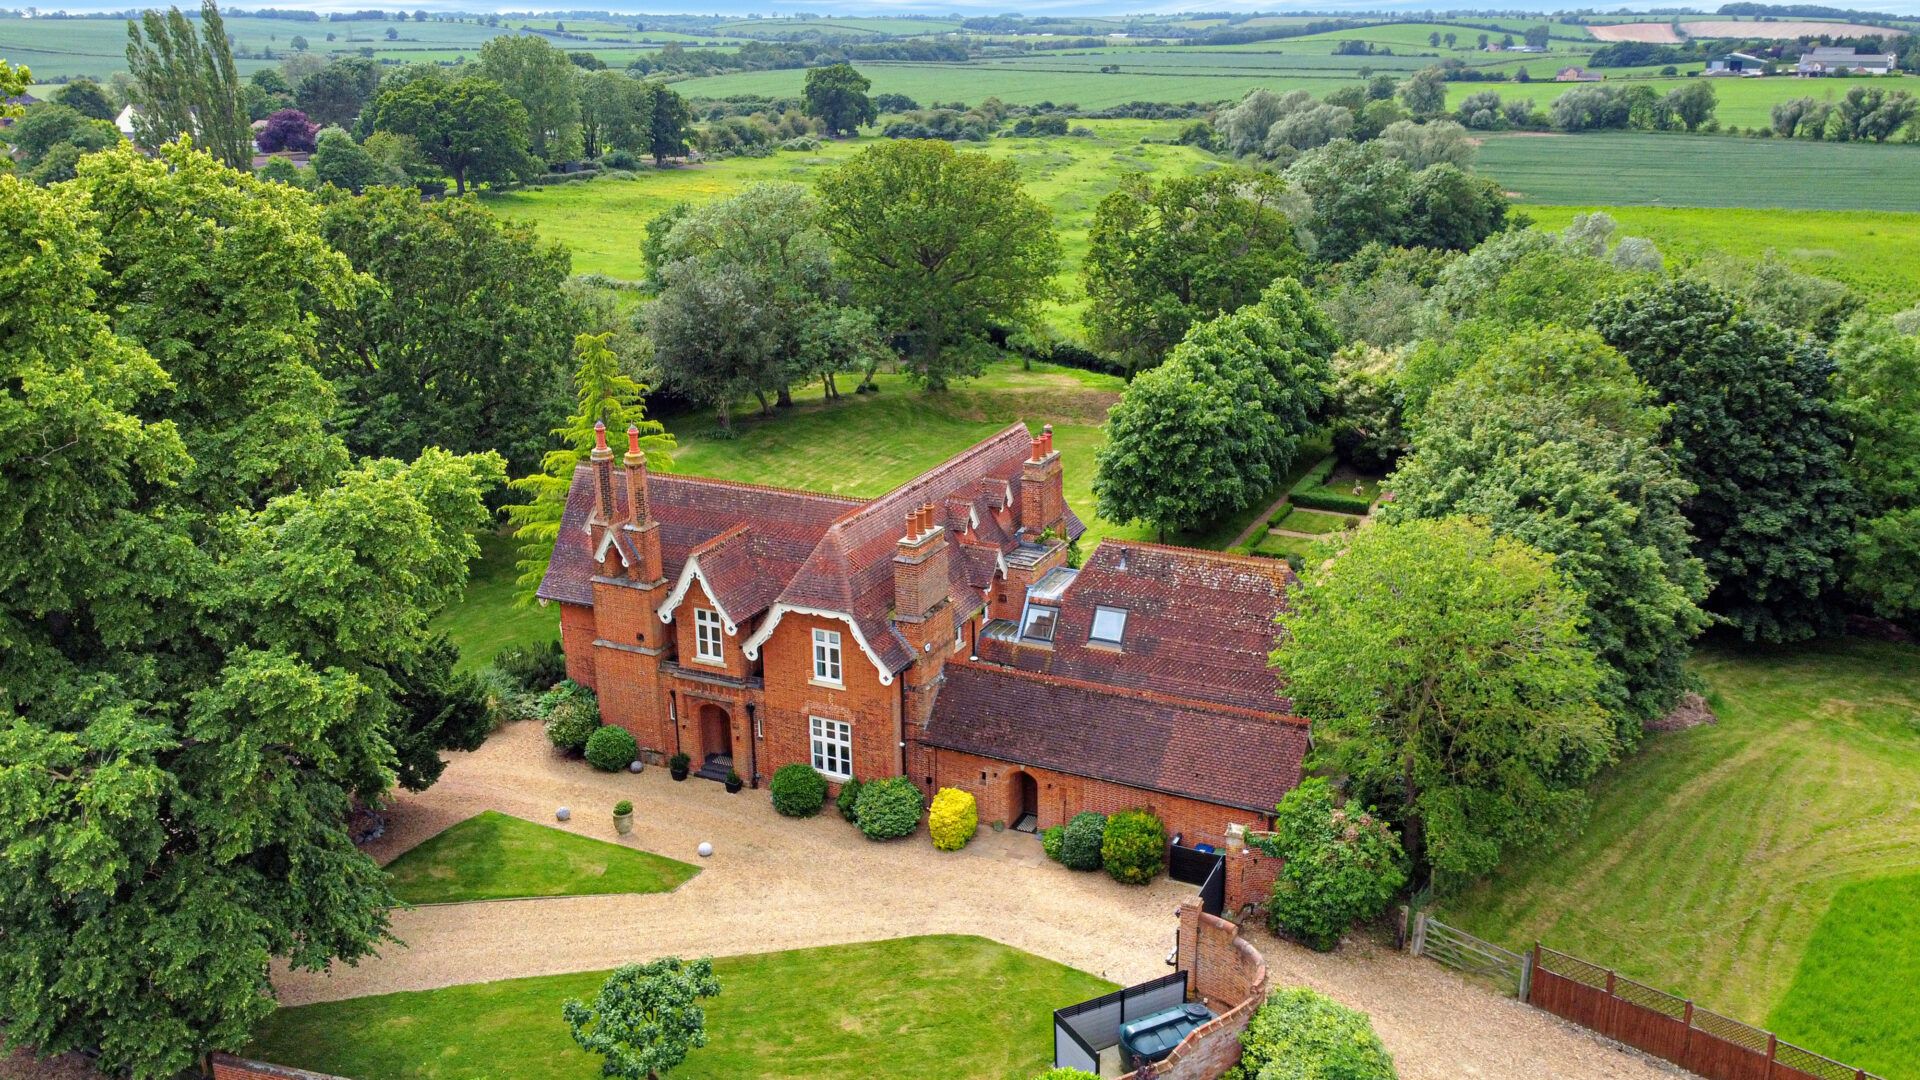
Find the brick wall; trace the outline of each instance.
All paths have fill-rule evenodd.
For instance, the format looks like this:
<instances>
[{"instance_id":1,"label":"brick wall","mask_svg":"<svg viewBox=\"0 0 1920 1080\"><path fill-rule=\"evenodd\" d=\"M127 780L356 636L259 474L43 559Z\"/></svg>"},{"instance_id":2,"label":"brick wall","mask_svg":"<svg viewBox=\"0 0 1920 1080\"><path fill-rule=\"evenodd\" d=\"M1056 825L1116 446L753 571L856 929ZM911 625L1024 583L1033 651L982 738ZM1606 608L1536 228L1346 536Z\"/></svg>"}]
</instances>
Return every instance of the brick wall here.
<instances>
[{"instance_id":1,"label":"brick wall","mask_svg":"<svg viewBox=\"0 0 1920 1080\"><path fill-rule=\"evenodd\" d=\"M568 679L590 688L596 688L593 641L596 637L594 609L586 605L561 603L560 629Z\"/></svg>"},{"instance_id":2,"label":"brick wall","mask_svg":"<svg viewBox=\"0 0 1920 1080\"><path fill-rule=\"evenodd\" d=\"M1063 773L940 748L926 748L931 752L912 756L916 762L930 760L936 787L952 787L970 791L976 798L981 822L1013 822L1018 805L1018 778L1022 772L1033 777L1037 805L1033 807L1039 829L1064 824L1077 813L1089 810L1107 814L1126 809L1145 807L1154 811L1166 825L1169 835L1180 834L1185 843L1205 842L1224 848L1228 824L1240 823L1256 829L1265 827L1264 814Z\"/></svg>"},{"instance_id":3,"label":"brick wall","mask_svg":"<svg viewBox=\"0 0 1920 1080\"><path fill-rule=\"evenodd\" d=\"M1236 925L1201 911L1197 897L1182 902L1178 935L1179 966L1190 973L1191 995L1217 1012L1215 1019L1192 1032L1167 1058L1130 1074L1132 1080L1215 1080L1239 1061L1241 1054L1240 1035L1267 994L1270 985L1267 965L1257 950L1241 936Z\"/></svg>"},{"instance_id":4,"label":"brick wall","mask_svg":"<svg viewBox=\"0 0 1920 1080\"><path fill-rule=\"evenodd\" d=\"M324 1074L238 1058L231 1055L217 1053L212 1056L213 1080L343 1080L328 1074Z\"/></svg>"},{"instance_id":5,"label":"brick wall","mask_svg":"<svg viewBox=\"0 0 1920 1080\"><path fill-rule=\"evenodd\" d=\"M879 672L861 649L848 624L842 620L788 612L761 649L763 683L759 771L767 776L788 762L811 763L811 716L848 722L852 729L854 776L864 780L901 774L901 682L881 683ZM812 634L816 628L840 633L843 683L838 688L813 681Z\"/></svg>"},{"instance_id":6,"label":"brick wall","mask_svg":"<svg viewBox=\"0 0 1920 1080\"><path fill-rule=\"evenodd\" d=\"M1248 906L1263 907L1271 896L1272 887L1285 861L1250 848L1235 848L1225 852L1225 909L1236 913L1246 910Z\"/></svg>"}]
</instances>

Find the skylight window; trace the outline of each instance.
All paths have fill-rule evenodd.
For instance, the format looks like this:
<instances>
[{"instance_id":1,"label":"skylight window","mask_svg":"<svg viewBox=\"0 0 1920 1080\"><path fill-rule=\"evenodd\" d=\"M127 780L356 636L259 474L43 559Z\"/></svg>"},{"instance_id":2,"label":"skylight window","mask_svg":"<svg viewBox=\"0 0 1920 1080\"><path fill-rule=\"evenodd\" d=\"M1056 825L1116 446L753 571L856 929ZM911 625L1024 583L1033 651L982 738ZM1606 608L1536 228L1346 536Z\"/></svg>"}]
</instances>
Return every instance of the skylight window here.
<instances>
[{"instance_id":1,"label":"skylight window","mask_svg":"<svg viewBox=\"0 0 1920 1080\"><path fill-rule=\"evenodd\" d=\"M1121 644L1124 635L1127 613L1125 609L1101 606L1096 607L1089 636L1089 641L1115 645Z\"/></svg>"},{"instance_id":2,"label":"skylight window","mask_svg":"<svg viewBox=\"0 0 1920 1080\"><path fill-rule=\"evenodd\" d=\"M1050 644L1054 639L1057 623L1058 613L1057 608L1036 604L1029 604L1022 627L1021 635L1023 639Z\"/></svg>"}]
</instances>

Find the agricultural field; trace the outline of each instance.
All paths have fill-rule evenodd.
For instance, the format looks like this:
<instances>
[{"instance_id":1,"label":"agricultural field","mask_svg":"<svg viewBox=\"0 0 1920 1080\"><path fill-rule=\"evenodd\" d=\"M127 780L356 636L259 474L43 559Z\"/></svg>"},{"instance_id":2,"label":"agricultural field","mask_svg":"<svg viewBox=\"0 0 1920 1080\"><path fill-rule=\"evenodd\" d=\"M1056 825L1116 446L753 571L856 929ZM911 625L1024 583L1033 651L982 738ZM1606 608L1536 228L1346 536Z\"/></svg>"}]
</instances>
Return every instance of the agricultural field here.
<instances>
[{"instance_id":1,"label":"agricultural field","mask_svg":"<svg viewBox=\"0 0 1920 1080\"><path fill-rule=\"evenodd\" d=\"M532 223L545 237L566 243L574 253L574 270L628 279L641 277L641 244L647 219L677 202L699 203L731 195L753 182L767 181L811 182L821 172L878 139L865 138L824 143L818 151L726 160L710 165L644 172L629 180L604 178L588 182L522 190L484 197L495 212ZM1091 137L1001 138L978 144L958 144L963 152L980 152L1014 161L1031 193L1053 210L1064 256L1056 297L1043 314L1046 322L1056 333L1076 335L1080 312L1085 303L1078 276L1095 207L1129 173L1199 173L1221 166L1218 159L1196 148L1168 143L1184 125L1178 121L1077 121L1095 134Z\"/></svg>"},{"instance_id":2,"label":"agricultural field","mask_svg":"<svg viewBox=\"0 0 1920 1080\"><path fill-rule=\"evenodd\" d=\"M1444 917L1481 936L1519 949L1541 941L1755 1024L1774 1026L1780 1036L1896 1080L1920 1078L1920 1000L1910 990L1920 983L1920 928L1911 899L1920 869L1920 751L1920 648L1844 638L1772 650L1707 647L1695 660L1718 723L1654 736L1595 786L1595 808L1583 832L1558 848L1520 854L1487 881L1443 903Z\"/></svg>"},{"instance_id":3,"label":"agricultural field","mask_svg":"<svg viewBox=\"0 0 1920 1080\"><path fill-rule=\"evenodd\" d=\"M1021 1080L1048 1068L1052 1010L1111 991L1113 983L979 937L914 938L715 959L714 968L722 993L703 1002L710 1043L673 1070L674 1080L752 1076L800 1080L848 1076L851 1062L886 1063L886 1075L903 1080ZM507 1076L522 1080L588 1080L599 1075L599 1061L575 1045L560 1014L562 1001L594 996L609 972L599 971L472 984L280 1009L260 1027L249 1056L332 1074L388 1080L471 1080ZM610 929L609 962L621 952Z\"/></svg>"},{"instance_id":4,"label":"agricultural field","mask_svg":"<svg viewBox=\"0 0 1920 1080\"><path fill-rule=\"evenodd\" d=\"M1908 145L1816 142L1695 135L1604 132L1573 135L1516 134L1483 136L1474 167L1496 179L1520 201L1534 203L1889 211L1920 208L1920 150Z\"/></svg>"},{"instance_id":5,"label":"agricultural field","mask_svg":"<svg viewBox=\"0 0 1920 1080\"><path fill-rule=\"evenodd\" d=\"M1920 249L1913 238L1920 235L1920 213L1893 212L1667 208L1611 205L1527 206L1522 209L1543 228L1561 228L1577 213L1604 210L1616 219L1623 234L1650 237L1669 260L1703 258L1716 253L1754 259L1771 253L1793 268L1842 282L1861 296L1871 310L1888 314L1920 304Z\"/></svg>"},{"instance_id":6,"label":"agricultural field","mask_svg":"<svg viewBox=\"0 0 1920 1080\"><path fill-rule=\"evenodd\" d=\"M1920 84L1906 77L1883 77L1879 79L1827 79L1807 80L1784 76L1757 78L1718 78L1711 81L1719 102L1715 115L1722 128L1770 128L1772 106L1797 97L1840 98L1854 84L1916 92ZM1571 86L1551 81L1554 66L1550 58L1536 57L1528 67L1535 80L1524 84L1510 82L1493 84L1457 82L1448 84L1448 107L1455 108L1463 98L1478 91L1494 91L1506 99L1526 99L1545 109ZM1642 74L1626 80L1617 69L1607 69L1607 85L1625 84L1647 86L1662 94L1690 83L1688 77L1659 77Z\"/></svg>"}]
</instances>

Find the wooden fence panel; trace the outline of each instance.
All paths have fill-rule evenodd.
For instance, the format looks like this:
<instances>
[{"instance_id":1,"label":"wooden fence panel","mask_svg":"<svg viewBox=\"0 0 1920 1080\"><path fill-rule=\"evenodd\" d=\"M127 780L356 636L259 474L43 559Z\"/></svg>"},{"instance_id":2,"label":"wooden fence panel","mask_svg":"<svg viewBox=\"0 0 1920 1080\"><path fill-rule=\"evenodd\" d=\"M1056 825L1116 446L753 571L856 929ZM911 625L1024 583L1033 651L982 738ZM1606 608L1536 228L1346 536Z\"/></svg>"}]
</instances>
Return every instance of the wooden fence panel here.
<instances>
[{"instance_id":1,"label":"wooden fence panel","mask_svg":"<svg viewBox=\"0 0 1920 1080\"><path fill-rule=\"evenodd\" d=\"M1554 972L1536 966L1529 1001L1535 1006L1576 1024L1597 1030L1604 1024L1608 999L1603 988L1596 988Z\"/></svg>"}]
</instances>

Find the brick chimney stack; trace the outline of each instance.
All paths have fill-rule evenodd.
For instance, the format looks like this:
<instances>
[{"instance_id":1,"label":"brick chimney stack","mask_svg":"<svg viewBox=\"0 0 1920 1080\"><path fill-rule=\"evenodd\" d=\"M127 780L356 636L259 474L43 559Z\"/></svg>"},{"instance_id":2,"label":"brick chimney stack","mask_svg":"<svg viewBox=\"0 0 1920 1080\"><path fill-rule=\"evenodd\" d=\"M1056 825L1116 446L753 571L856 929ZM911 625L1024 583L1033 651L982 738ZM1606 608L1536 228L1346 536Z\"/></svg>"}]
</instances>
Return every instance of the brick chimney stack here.
<instances>
[{"instance_id":1,"label":"brick chimney stack","mask_svg":"<svg viewBox=\"0 0 1920 1080\"><path fill-rule=\"evenodd\" d=\"M950 549L944 528L937 524L934 505L929 502L914 507L906 513L905 533L899 541L894 562L895 596L895 619L903 623L922 623L948 600Z\"/></svg>"},{"instance_id":2,"label":"brick chimney stack","mask_svg":"<svg viewBox=\"0 0 1920 1080\"><path fill-rule=\"evenodd\" d=\"M595 445L590 454L590 460L594 471L595 491L595 507L593 523L605 526L614 523L615 492L613 476L612 453L607 443L605 423L601 421L595 421Z\"/></svg>"},{"instance_id":3,"label":"brick chimney stack","mask_svg":"<svg viewBox=\"0 0 1920 1080\"><path fill-rule=\"evenodd\" d=\"M664 581L664 559L658 526L651 515L646 458L639 445L640 434L636 425L628 425L628 448L623 457L624 473L629 503L629 517L623 527L631 534L638 561L627 568L629 577L644 583Z\"/></svg>"},{"instance_id":4,"label":"brick chimney stack","mask_svg":"<svg viewBox=\"0 0 1920 1080\"><path fill-rule=\"evenodd\" d=\"M1029 459L1022 463L1020 490L1020 521L1022 532L1030 539L1035 539L1048 529L1060 530L1064 524L1066 510L1063 486L1063 469L1059 452L1052 446L1052 429L1050 424L1043 427L1041 435L1033 440Z\"/></svg>"}]
</instances>

